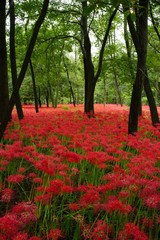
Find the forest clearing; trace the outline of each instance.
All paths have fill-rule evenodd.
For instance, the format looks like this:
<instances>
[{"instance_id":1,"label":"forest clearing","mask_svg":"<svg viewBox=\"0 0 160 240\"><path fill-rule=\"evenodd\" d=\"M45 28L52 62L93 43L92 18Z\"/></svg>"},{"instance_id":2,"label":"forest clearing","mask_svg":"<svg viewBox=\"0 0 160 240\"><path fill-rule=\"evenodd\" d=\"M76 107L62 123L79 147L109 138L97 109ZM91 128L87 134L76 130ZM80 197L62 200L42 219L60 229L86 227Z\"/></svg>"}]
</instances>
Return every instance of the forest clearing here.
<instances>
[{"instance_id":1,"label":"forest clearing","mask_svg":"<svg viewBox=\"0 0 160 240\"><path fill-rule=\"evenodd\" d=\"M139 128L135 136L127 134L128 113L129 107L111 104L106 105L100 104L95 104L95 118L88 118L83 112L83 106L59 105L57 109L42 107L37 114L33 106L23 106L25 118L19 121L14 109L12 116L12 120L9 124L0 145L0 240L37 240L41 239L54 240L62 239L69 240L104 240L109 239L116 240L156 240L160 239L160 126L152 127L148 106L143 107L143 115L139 120Z\"/></svg>"}]
</instances>

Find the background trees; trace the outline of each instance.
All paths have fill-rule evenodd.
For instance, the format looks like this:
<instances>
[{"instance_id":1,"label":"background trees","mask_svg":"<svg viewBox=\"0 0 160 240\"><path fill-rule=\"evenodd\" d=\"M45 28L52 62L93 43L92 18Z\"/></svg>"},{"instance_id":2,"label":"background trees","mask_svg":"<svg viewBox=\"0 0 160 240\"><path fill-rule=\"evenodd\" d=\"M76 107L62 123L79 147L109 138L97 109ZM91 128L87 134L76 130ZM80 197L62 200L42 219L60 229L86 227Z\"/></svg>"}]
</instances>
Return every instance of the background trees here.
<instances>
[{"instance_id":1,"label":"background trees","mask_svg":"<svg viewBox=\"0 0 160 240\"><path fill-rule=\"evenodd\" d=\"M12 106L17 101L19 95L14 95L14 101L13 99L11 79L21 78L22 86L19 93L23 103L33 103L35 98L35 93L32 86L33 72L35 78L37 99L39 105L44 104L56 107L58 103L84 103L84 111L90 115L94 114L94 102L125 104L129 105L131 100L131 106L129 122L129 132L135 132L138 128L138 115L140 112L140 102L147 104L147 99L144 94L143 87L144 82L148 84L148 80L155 99L157 104L159 104L160 75L159 74L159 16L158 17L159 6L157 1L122 1L118 0L110 1L95 1L89 0L69 1L61 1L51 0L46 18L39 32L31 60L32 66L32 72L28 65L28 61L31 56L30 51L28 60L23 62L24 57L32 35L34 24L40 13L42 4L42 0L36 1L15 1L15 10L11 12L12 1L10 1L10 7L3 1L0 12L1 16L0 39L1 43L0 56L0 69L1 74L0 79L1 88L0 95L0 117L4 116L7 108L9 99L8 94L8 75L9 77L9 84L10 96L12 95ZM13 53L14 47L14 40L15 46L16 59L14 68L17 72L17 77L13 77L13 63L11 71L8 63L8 72L7 67L7 51L11 53L11 61L15 58ZM11 28L7 27L9 15L13 21L14 15L10 15L15 12L15 40L13 39L14 34L10 35L12 46L8 44L9 39L6 33L6 27L9 34L14 29L10 21ZM158 122L155 103L151 108L152 118L152 124ZM138 98L133 97L133 92L131 99L132 86L139 85L139 93L135 93ZM21 73L25 63L25 71ZM141 80L137 80L142 73ZM8 49L13 46L12 52ZM141 32L145 29L145 35ZM148 9L147 13L144 9ZM140 65L143 61L144 65ZM17 89L19 90L21 83Z\"/></svg>"}]
</instances>

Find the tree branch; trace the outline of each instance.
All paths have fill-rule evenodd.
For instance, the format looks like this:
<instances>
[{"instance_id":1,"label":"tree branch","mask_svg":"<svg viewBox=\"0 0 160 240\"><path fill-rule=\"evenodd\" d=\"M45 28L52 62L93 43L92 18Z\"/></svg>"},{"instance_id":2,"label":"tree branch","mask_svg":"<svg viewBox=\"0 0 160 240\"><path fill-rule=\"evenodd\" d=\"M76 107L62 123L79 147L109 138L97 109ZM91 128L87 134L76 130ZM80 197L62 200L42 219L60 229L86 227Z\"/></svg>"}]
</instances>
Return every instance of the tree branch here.
<instances>
[{"instance_id":1,"label":"tree branch","mask_svg":"<svg viewBox=\"0 0 160 240\"><path fill-rule=\"evenodd\" d=\"M99 77L102 69L102 64L104 52L106 44L109 34L111 27L112 22L116 14L119 7L119 4L115 9L110 17L106 31L106 32L103 39L102 46L100 51L99 58L98 69L94 79L96 82Z\"/></svg>"}]
</instances>

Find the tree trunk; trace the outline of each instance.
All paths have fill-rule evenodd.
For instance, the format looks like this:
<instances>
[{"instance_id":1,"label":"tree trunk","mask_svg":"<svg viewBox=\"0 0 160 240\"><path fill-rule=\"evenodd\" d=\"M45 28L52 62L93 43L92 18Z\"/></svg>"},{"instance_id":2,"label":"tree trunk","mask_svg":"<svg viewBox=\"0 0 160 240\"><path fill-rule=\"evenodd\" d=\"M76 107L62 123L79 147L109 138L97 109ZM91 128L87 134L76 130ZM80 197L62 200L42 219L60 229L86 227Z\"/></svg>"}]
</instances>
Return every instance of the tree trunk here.
<instances>
[{"instance_id":1,"label":"tree trunk","mask_svg":"<svg viewBox=\"0 0 160 240\"><path fill-rule=\"evenodd\" d=\"M92 60L91 51L91 44L88 31L87 19L86 14L85 12L88 6L87 5L87 1L83 1L82 4L83 13L82 16L81 21L83 48L83 57L84 69L85 87L85 97L84 112L90 116L90 117L94 115L94 93L96 82L95 84L94 73L94 68Z\"/></svg>"},{"instance_id":2,"label":"tree trunk","mask_svg":"<svg viewBox=\"0 0 160 240\"><path fill-rule=\"evenodd\" d=\"M119 6L117 6L110 16L106 31L102 42L101 50L100 50L98 66L96 74L95 75L94 66L92 61L91 50L91 44L89 34L89 29L87 21L87 17L86 13L88 8L87 2L89 1L85 0L83 1L82 2L82 7L81 28L81 36L82 38L81 45L83 56L84 72L85 88L84 111L89 117L93 117L94 115L94 92L96 85L98 79L101 73L102 68L103 58L105 47L109 34L111 27L112 22L115 16Z\"/></svg>"},{"instance_id":3,"label":"tree trunk","mask_svg":"<svg viewBox=\"0 0 160 240\"><path fill-rule=\"evenodd\" d=\"M49 106L49 92L48 88L46 88L45 95L46 101L46 105L48 109Z\"/></svg>"},{"instance_id":4,"label":"tree trunk","mask_svg":"<svg viewBox=\"0 0 160 240\"><path fill-rule=\"evenodd\" d=\"M8 106L9 100L8 81L8 76L7 63L7 59L6 40L6 28L5 30L6 22L6 18L5 14L6 2L5 0L1 1L0 2L0 122L2 123L4 120L6 110ZM8 121L10 119L11 113L10 113L8 117Z\"/></svg>"},{"instance_id":5,"label":"tree trunk","mask_svg":"<svg viewBox=\"0 0 160 240\"><path fill-rule=\"evenodd\" d=\"M124 20L124 37L126 49L127 52L128 62L130 73L131 79L133 83L135 80L135 76L132 62L131 51L131 45L130 45L128 33L127 28L127 22L125 17Z\"/></svg>"},{"instance_id":6,"label":"tree trunk","mask_svg":"<svg viewBox=\"0 0 160 240\"><path fill-rule=\"evenodd\" d=\"M66 70L67 77L69 84L71 96L73 100L73 102L74 108L76 105L76 101L74 93L72 86L72 83L71 83L68 69L64 59L64 56L63 58L64 66ZM72 102L71 100L70 102Z\"/></svg>"},{"instance_id":7,"label":"tree trunk","mask_svg":"<svg viewBox=\"0 0 160 240\"><path fill-rule=\"evenodd\" d=\"M143 64L141 64L141 61L139 57L137 65L137 73L135 83L133 84L133 88L132 92L130 108L129 117L128 128L128 132L129 134L133 134L138 131L138 122L139 110L141 107L141 101L142 91L144 79L144 74L142 70L143 68Z\"/></svg>"},{"instance_id":8,"label":"tree trunk","mask_svg":"<svg viewBox=\"0 0 160 240\"><path fill-rule=\"evenodd\" d=\"M11 71L12 79L13 89L15 85L17 80L17 67L16 60L15 43L15 13L14 2L13 0L9 0L10 8L10 53ZM16 107L19 120L23 119L24 118L23 109L22 111L22 106L20 98L19 93L17 94L16 103Z\"/></svg>"},{"instance_id":9,"label":"tree trunk","mask_svg":"<svg viewBox=\"0 0 160 240\"><path fill-rule=\"evenodd\" d=\"M54 106L54 101L52 92L52 88L49 78L50 80L49 74L48 76L48 85L49 93L52 105L53 108Z\"/></svg>"},{"instance_id":10,"label":"tree trunk","mask_svg":"<svg viewBox=\"0 0 160 240\"><path fill-rule=\"evenodd\" d=\"M34 71L31 59L30 60L30 67L32 79L33 87L34 99L35 103L35 107L36 113L40 112L38 110L38 102L37 93L35 79Z\"/></svg>"},{"instance_id":11,"label":"tree trunk","mask_svg":"<svg viewBox=\"0 0 160 240\"><path fill-rule=\"evenodd\" d=\"M145 78L146 68L147 49L148 41L148 6L149 0L139 0L139 5L135 11L136 15L136 30L130 15L127 16L127 18L130 30L131 35L136 49L137 55L137 70L135 83L133 85L132 95L131 100L129 116L128 127L128 133L134 135L134 133L138 131L138 118L139 112L141 108L141 102L142 90Z\"/></svg>"},{"instance_id":12,"label":"tree trunk","mask_svg":"<svg viewBox=\"0 0 160 240\"><path fill-rule=\"evenodd\" d=\"M95 83L93 81L89 80L88 83L88 85L86 89L84 90L86 90L85 95L85 112L88 116L89 117L93 117L94 115L94 99Z\"/></svg>"},{"instance_id":13,"label":"tree trunk","mask_svg":"<svg viewBox=\"0 0 160 240\"><path fill-rule=\"evenodd\" d=\"M39 85L38 90L38 99L39 107L41 108L42 107L41 98L41 90Z\"/></svg>"},{"instance_id":14,"label":"tree trunk","mask_svg":"<svg viewBox=\"0 0 160 240\"><path fill-rule=\"evenodd\" d=\"M150 84L148 77L147 71L146 71L144 83L144 88L148 101L150 109L151 117L152 121L152 125L155 126L158 122L159 124L159 118L157 109L155 101L152 90Z\"/></svg>"},{"instance_id":15,"label":"tree trunk","mask_svg":"<svg viewBox=\"0 0 160 240\"><path fill-rule=\"evenodd\" d=\"M23 81L28 65L29 62L32 54L40 27L43 22L46 15L49 3L49 0L44 0L42 9L38 19L33 30L32 36L26 53L25 58L23 62L21 70L14 88L13 92L9 101L8 107L8 109L6 105L5 111L5 115L3 119L3 121L0 126L0 140L2 139L4 132L6 128L12 112L14 105L16 101L17 95L19 92L19 90ZM0 18L1 18L0 24L2 24L2 18L3 14L1 14L2 13L2 9L4 2L4 1L0 1ZM1 71L1 60L0 62L0 69ZM0 36L0 41L2 41L2 40ZM0 44L0 47L4 46L2 45ZM2 75L2 72L0 71L1 73L0 76ZM1 55L1 50L0 52L0 57ZM1 31L2 31L1 27L0 30ZM1 103L1 98L0 101ZM1 3L3 2L3 4ZM0 35L1 36L1 33Z\"/></svg>"},{"instance_id":16,"label":"tree trunk","mask_svg":"<svg viewBox=\"0 0 160 240\"><path fill-rule=\"evenodd\" d=\"M118 101L115 101L119 103L117 104L120 104L122 107L123 105L121 94L121 90L120 90L117 78L117 74L114 65L113 67L113 71L115 84L117 96L118 100L117 98Z\"/></svg>"}]
</instances>

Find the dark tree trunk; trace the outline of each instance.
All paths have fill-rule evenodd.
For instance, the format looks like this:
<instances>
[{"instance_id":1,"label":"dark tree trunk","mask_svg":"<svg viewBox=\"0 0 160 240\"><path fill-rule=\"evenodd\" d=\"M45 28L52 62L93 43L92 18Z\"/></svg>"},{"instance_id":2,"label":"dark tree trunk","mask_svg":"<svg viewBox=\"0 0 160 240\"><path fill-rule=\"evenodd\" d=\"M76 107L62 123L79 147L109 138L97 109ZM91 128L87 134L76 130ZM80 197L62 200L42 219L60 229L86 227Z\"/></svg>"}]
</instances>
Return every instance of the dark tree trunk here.
<instances>
[{"instance_id":1,"label":"dark tree trunk","mask_svg":"<svg viewBox=\"0 0 160 240\"><path fill-rule=\"evenodd\" d=\"M11 69L12 79L13 89L15 85L17 80L17 69L16 60L15 43L15 17L14 2L13 0L9 0L10 8L10 55ZM19 120L23 119L24 118L23 109L22 111L22 106L20 98L19 93L17 94L16 103L16 107Z\"/></svg>"},{"instance_id":2,"label":"dark tree trunk","mask_svg":"<svg viewBox=\"0 0 160 240\"><path fill-rule=\"evenodd\" d=\"M49 92L48 88L46 88L45 95L46 101L46 105L48 109L49 106Z\"/></svg>"},{"instance_id":3,"label":"dark tree trunk","mask_svg":"<svg viewBox=\"0 0 160 240\"><path fill-rule=\"evenodd\" d=\"M130 108L129 116L128 131L129 134L133 134L138 131L138 119L139 113L141 106L141 101L142 91L144 79L144 74L142 70L143 69L143 65L139 57L137 65L137 73L135 83L133 84L133 88L132 92Z\"/></svg>"},{"instance_id":4,"label":"dark tree trunk","mask_svg":"<svg viewBox=\"0 0 160 240\"><path fill-rule=\"evenodd\" d=\"M83 1L82 4L83 14L81 20L82 35L83 41L83 55L84 69L85 87L85 97L84 112L90 116L93 116L94 114L94 91L96 83L95 84L94 71L94 67L92 62L91 49L91 44L88 31L89 31L88 28L86 12L87 7L87 1Z\"/></svg>"},{"instance_id":5,"label":"dark tree trunk","mask_svg":"<svg viewBox=\"0 0 160 240\"><path fill-rule=\"evenodd\" d=\"M32 79L33 87L34 98L35 104L35 108L37 114L38 112L38 102L37 93L35 80L35 76L33 67L31 59L30 60L30 67Z\"/></svg>"},{"instance_id":6,"label":"dark tree trunk","mask_svg":"<svg viewBox=\"0 0 160 240\"><path fill-rule=\"evenodd\" d=\"M27 70L28 64L30 60L37 37L40 27L43 22L46 15L49 3L49 0L44 0L42 9L38 19L33 30L32 36L27 50L25 58L23 62L21 70L14 88L13 92L9 101L8 108L6 106L5 113L5 117L4 115L3 121L0 126L0 140L2 139L4 132L6 128L15 103L16 101L17 95L19 92L19 90L23 81L25 74ZM0 1L0 11L2 11L2 9L1 9L3 6L2 2L5 3L3 2L5 1ZM1 19L0 23L2 24L2 18L0 18ZM2 17L2 14L0 14L0 17ZM1 61L0 63L0 68L1 66ZM0 55L1 57L1 53L0 51ZM0 30L1 32L1 27ZM0 45L2 48L1 44ZM0 101L1 103L1 98ZM1 39L0 41L2 41Z\"/></svg>"},{"instance_id":7,"label":"dark tree trunk","mask_svg":"<svg viewBox=\"0 0 160 240\"><path fill-rule=\"evenodd\" d=\"M155 101L152 90L150 84L148 77L147 71L146 71L144 83L144 88L148 101L150 109L151 117L152 121L152 125L155 126L158 122L159 124L159 118L157 109Z\"/></svg>"},{"instance_id":8,"label":"dark tree trunk","mask_svg":"<svg viewBox=\"0 0 160 240\"><path fill-rule=\"evenodd\" d=\"M117 11L118 9L118 5L117 7L113 12L110 17L106 31L103 39L101 48L99 56L98 68L96 73L95 75L94 66L92 61L91 50L91 44L89 36L89 29L87 21L87 16L86 14L88 6L87 4L87 0L83 1L82 2L82 11L81 24L82 42L81 44L83 56L84 70L85 87L84 112L90 117L94 116L94 93L97 81L100 75L102 68L103 56L105 47L109 34L112 22Z\"/></svg>"},{"instance_id":9,"label":"dark tree trunk","mask_svg":"<svg viewBox=\"0 0 160 240\"><path fill-rule=\"evenodd\" d=\"M7 63L7 59L6 40L6 28L5 30L6 22L6 16L5 12L6 6L6 1L4 0L2 1L0 1L0 122L3 122L4 120L6 110L8 106L9 100L8 81L8 76ZM11 114L11 113L10 112L8 119L9 121Z\"/></svg>"},{"instance_id":10,"label":"dark tree trunk","mask_svg":"<svg viewBox=\"0 0 160 240\"><path fill-rule=\"evenodd\" d=\"M41 108L42 107L41 98L41 90L39 86L38 88L38 99L39 107Z\"/></svg>"},{"instance_id":11,"label":"dark tree trunk","mask_svg":"<svg viewBox=\"0 0 160 240\"><path fill-rule=\"evenodd\" d=\"M138 131L138 117L141 106L141 102L142 90L144 82L146 70L147 44L148 46L148 6L149 0L139 0L139 5L136 10L136 30L129 14L127 18L130 30L131 35L136 49L138 61L137 59L137 70L135 83L133 85L132 95L131 100L129 116L128 128L128 132L129 134L133 134Z\"/></svg>"}]
</instances>

